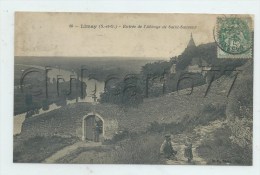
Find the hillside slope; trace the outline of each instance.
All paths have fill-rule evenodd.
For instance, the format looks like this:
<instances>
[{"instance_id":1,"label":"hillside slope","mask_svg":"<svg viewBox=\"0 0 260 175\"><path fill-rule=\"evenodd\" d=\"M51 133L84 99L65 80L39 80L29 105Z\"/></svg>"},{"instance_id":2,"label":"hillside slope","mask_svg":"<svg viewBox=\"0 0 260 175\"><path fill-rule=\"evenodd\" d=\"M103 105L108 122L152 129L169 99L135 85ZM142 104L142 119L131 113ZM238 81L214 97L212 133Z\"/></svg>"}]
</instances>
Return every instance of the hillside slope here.
<instances>
[{"instance_id":1,"label":"hillside slope","mask_svg":"<svg viewBox=\"0 0 260 175\"><path fill-rule=\"evenodd\" d=\"M190 92L190 89L186 89L159 97L145 99L143 103L136 108L121 108L117 105L101 104L94 106L89 103L77 103L68 105L45 114L40 115L35 118L29 118L25 120L25 123L42 123L42 125L49 125L58 127L64 127L69 128L70 124L73 129L75 124L79 126L82 124L73 122L77 118L81 118L89 112L94 110L101 115L109 116L117 119L119 123L119 130L127 130L131 132L136 132L145 131L150 124L155 121L159 123L163 123L180 122L186 115L191 117L199 114L203 109L209 105L218 106L226 105L227 101L227 93L232 82L232 78L224 76L213 82L206 97L204 97L208 85L206 85L195 87L191 95L185 95ZM27 130L26 125L24 125L22 130L28 133L32 132ZM66 123L67 125L61 126L61 121ZM76 131L71 131L73 136ZM45 129L44 126L39 128Z\"/></svg>"}]
</instances>

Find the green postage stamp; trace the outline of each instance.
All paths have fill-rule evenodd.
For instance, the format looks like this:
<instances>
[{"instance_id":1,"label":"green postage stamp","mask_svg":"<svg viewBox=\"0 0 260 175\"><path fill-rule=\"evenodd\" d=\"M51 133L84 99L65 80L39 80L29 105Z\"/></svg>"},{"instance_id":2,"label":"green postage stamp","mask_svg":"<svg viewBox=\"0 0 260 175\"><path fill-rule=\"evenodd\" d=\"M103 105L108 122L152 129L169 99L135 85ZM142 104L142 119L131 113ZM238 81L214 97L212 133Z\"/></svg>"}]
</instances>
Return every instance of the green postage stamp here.
<instances>
[{"instance_id":1,"label":"green postage stamp","mask_svg":"<svg viewBox=\"0 0 260 175\"><path fill-rule=\"evenodd\" d=\"M218 17L217 20L217 31L215 32L217 45L218 45L218 49L217 54L218 58L252 58L253 56L253 42L252 19L250 16L240 17L233 16L231 17Z\"/></svg>"}]
</instances>

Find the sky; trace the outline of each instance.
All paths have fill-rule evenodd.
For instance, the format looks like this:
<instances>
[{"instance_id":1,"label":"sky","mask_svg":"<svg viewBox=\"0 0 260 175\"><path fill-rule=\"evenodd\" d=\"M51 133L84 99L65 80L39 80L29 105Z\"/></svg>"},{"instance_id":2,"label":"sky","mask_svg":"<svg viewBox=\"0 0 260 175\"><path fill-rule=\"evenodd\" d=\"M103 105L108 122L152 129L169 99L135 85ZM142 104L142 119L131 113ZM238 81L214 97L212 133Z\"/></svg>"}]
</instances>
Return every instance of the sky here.
<instances>
[{"instance_id":1,"label":"sky","mask_svg":"<svg viewBox=\"0 0 260 175\"><path fill-rule=\"evenodd\" d=\"M15 17L15 56L36 56L51 57L55 56L60 57L127 57L158 58L168 58L179 55L186 47L190 39L190 34L192 33L196 45L213 42L213 30L216 24L216 17L219 15L199 14L131 14L109 13L59 13L37 12L16 12ZM135 28L123 28L125 25L137 26ZM100 25L106 26L111 28L99 28ZM152 24L153 28L144 27L144 25L148 26Z\"/></svg>"}]
</instances>

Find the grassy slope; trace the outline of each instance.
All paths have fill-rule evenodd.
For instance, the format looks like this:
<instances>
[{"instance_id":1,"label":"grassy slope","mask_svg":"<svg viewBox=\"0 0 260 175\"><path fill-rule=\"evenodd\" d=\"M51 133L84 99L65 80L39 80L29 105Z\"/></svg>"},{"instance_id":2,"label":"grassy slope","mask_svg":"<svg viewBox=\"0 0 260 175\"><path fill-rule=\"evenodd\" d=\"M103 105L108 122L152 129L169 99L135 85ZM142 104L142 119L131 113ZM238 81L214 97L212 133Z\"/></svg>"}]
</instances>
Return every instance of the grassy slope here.
<instances>
[{"instance_id":1,"label":"grassy slope","mask_svg":"<svg viewBox=\"0 0 260 175\"><path fill-rule=\"evenodd\" d=\"M252 109L253 103L253 65L251 61L238 69L243 70L243 71L238 77L233 89L229 97L226 111L227 119L227 125L215 130L212 136L205 138L198 149L199 155L205 158L209 164L221 164L244 165L252 165L252 139L253 107Z\"/></svg>"},{"instance_id":2,"label":"grassy slope","mask_svg":"<svg viewBox=\"0 0 260 175\"><path fill-rule=\"evenodd\" d=\"M52 136L54 137L35 137L27 140L21 141L23 142L18 145L17 146L15 142L14 145L14 150L13 161L16 163L39 163L43 161L43 160L59 150L67 146L76 142L78 140L75 138L64 138L56 136Z\"/></svg>"}]
</instances>

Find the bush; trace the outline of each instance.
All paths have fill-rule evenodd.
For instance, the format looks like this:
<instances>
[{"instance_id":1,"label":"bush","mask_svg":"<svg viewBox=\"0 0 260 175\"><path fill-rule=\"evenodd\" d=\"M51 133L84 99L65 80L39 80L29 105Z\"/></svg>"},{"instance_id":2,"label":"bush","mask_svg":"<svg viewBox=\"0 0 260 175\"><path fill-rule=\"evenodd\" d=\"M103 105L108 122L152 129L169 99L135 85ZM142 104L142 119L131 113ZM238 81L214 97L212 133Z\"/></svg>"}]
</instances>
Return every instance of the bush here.
<instances>
[{"instance_id":1,"label":"bush","mask_svg":"<svg viewBox=\"0 0 260 175\"><path fill-rule=\"evenodd\" d=\"M186 125L181 122L179 123L171 122L173 123L161 123L161 124L156 121L155 121L150 124L150 125L147 129L147 133L165 133L165 132L173 134L177 134L181 133L186 130L188 126L184 126Z\"/></svg>"},{"instance_id":2,"label":"bush","mask_svg":"<svg viewBox=\"0 0 260 175\"><path fill-rule=\"evenodd\" d=\"M219 105L207 104L203 109L195 118L196 120L195 119L196 124L206 125L210 122L214 121L218 119L222 120L226 119L226 113L225 115L226 107L225 105Z\"/></svg>"},{"instance_id":3,"label":"bush","mask_svg":"<svg viewBox=\"0 0 260 175\"><path fill-rule=\"evenodd\" d=\"M137 133L133 133L126 130L122 131L120 131L114 135L112 139L105 140L104 139L103 144L116 144L121 141L127 139L129 139L137 137Z\"/></svg>"},{"instance_id":4,"label":"bush","mask_svg":"<svg viewBox=\"0 0 260 175\"><path fill-rule=\"evenodd\" d=\"M231 142L232 141L228 138L231 136L231 130L228 127L222 128L215 131L213 139L208 139L203 141L201 145L197 148L198 154L208 162L208 164L222 164L241 165L252 165L252 147L250 148L244 149L240 146L236 144Z\"/></svg>"},{"instance_id":5,"label":"bush","mask_svg":"<svg viewBox=\"0 0 260 175\"><path fill-rule=\"evenodd\" d=\"M230 137L231 141L236 144L245 149L249 148L247 147L252 147L252 140L253 136L252 125L252 120L248 120L247 118L243 118L243 119L236 118L228 123L228 125L232 133L232 134Z\"/></svg>"},{"instance_id":6,"label":"bush","mask_svg":"<svg viewBox=\"0 0 260 175\"><path fill-rule=\"evenodd\" d=\"M196 126L201 125L206 125L213 121L218 120L222 120L226 119L225 111L226 107L223 105L217 105L215 106L211 104L208 104L198 115L194 116L185 115L180 122L176 123L177 122L167 123L161 123L161 124L156 121L152 122L149 127L148 126L147 132L156 133L160 133L165 132L175 134L179 134L185 131L192 131Z\"/></svg>"},{"instance_id":7,"label":"bush","mask_svg":"<svg viewBox=\"0 0 260 175\"><path fill-rule=\"evenodd\" d=\"M112 85L106 87L105 91L101 94L100 98L100 102L103 103L109 103L116 104L122 106L126 106L137 107L141 102L142 104L144 96L143 93L143 81L139 76L134 74L132 76L131 74L127 76L122 80Z\"/></svg>"},{"instance_id":8,"label":"bush","mask_svg":"<svg viewBox=\"0 0 260 175\"><path fill-rule=\"evenodd\" d=\"M128 164L160 164L164 162L161 162L160 153L160 147L163 141L164 137L158 134L145 134L143 135L139 135L138 137L125 140L119 144L118 143L118 147L112 154L112 156L115 162L113 163Z\"/></svg>"}]
</instances>

